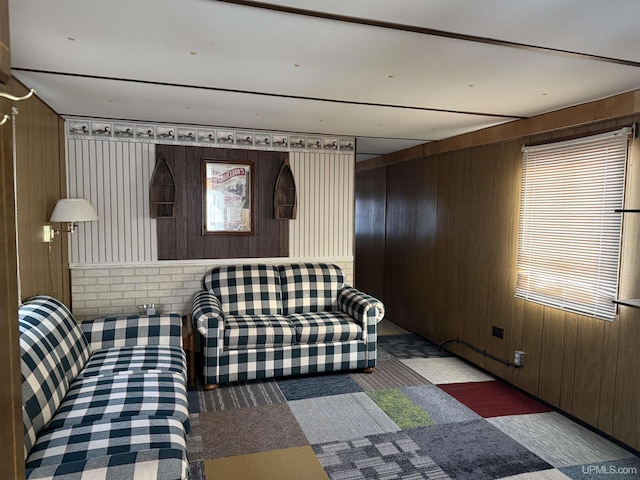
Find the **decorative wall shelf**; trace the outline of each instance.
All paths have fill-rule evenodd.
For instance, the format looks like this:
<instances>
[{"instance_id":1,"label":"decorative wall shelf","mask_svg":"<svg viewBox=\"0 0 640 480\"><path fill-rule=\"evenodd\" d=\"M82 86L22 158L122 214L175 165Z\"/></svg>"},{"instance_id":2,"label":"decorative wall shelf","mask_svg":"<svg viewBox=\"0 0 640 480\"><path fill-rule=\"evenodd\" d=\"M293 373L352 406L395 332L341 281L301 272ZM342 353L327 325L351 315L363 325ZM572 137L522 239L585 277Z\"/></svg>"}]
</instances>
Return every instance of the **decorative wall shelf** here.
<instances>
[{"instance_id":1,"label":"decorative wall shelf","mask_svg":"<svg viewBox=\"0 0 640 480\"><path fill-rule=\"evenodd\" d=\"M288 159L284 159L282 163L276 182L274 194L274 218L277 220L289 220L296 219L297 213L297 195L295 181Z\"/></svg>"},{"instance_id":2,"label":"decorative wall shelf","mask_svg":"<svg viewBox=\"0 0 640 480\"><path fill-rule=\"evenodd\" d=\"M173 173L163 154L160 154L156 160L156 165L152 174L150 190L150 205L152 218L174 218L176 214L175 204L176 190Z\"/></svg>"}]
</instances>

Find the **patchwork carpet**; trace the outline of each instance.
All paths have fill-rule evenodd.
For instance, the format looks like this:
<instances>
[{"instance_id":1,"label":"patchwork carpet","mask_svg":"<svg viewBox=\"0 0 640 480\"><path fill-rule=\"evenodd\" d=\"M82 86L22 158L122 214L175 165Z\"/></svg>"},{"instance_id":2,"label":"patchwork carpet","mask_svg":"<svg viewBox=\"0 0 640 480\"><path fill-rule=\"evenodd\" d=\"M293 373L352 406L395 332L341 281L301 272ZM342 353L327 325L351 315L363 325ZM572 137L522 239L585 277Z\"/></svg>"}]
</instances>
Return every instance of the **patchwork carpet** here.
<instances>
[{"instance_id":1,"label":"patchwork carpet","mask_svg":"<svg viewBox=\"0 0 640 480\"><path fill-rule=\"evenodd\" d=\"M608 479L640 479L640 458L524 394L465 363L438 350L436 346L383 320L379 335L379 361L374 374L350 372L227 384L213 391L205 391L199 386L189 391L192 430L188 438L191 478L197 480L263 480L452 479L475 480L494 479L525 480Z\"/></svg>"}]
</instances>

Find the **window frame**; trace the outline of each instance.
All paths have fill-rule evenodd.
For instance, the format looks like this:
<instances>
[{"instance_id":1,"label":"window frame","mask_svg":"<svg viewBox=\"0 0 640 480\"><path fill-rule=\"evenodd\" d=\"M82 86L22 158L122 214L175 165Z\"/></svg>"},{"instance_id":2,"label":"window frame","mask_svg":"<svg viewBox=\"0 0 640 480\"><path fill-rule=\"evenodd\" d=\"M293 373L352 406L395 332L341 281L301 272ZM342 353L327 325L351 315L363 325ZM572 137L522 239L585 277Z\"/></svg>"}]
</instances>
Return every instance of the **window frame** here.
<instances>
[{"instance_id":1,"label":"window frame","mask_svg":"<svg viewBox=\"0 0 640 480\"><path fill-rule=\"evenodd\" d=\"M609 321L615 320L619 281L622 231L622 216L619 211L624 205L628 156L628 138L633 128L626 127L610 132L544 144L523 146L521 190L516 283L516 297L555 308Z\"/></svg>"}]
</instances>

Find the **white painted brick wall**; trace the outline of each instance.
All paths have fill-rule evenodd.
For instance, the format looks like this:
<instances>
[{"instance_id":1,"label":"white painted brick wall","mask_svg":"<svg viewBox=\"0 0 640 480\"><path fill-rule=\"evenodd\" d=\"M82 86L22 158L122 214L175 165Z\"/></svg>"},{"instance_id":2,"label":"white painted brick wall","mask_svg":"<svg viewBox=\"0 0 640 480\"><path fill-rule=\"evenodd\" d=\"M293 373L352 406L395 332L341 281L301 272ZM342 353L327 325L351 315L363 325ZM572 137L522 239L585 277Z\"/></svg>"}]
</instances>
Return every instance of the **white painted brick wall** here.
<instances>
[{"instance_id":1,"label":"white painted brick wall","mask_svg":"<svg viewBox=\"0 0 640 480\"><path fill-rule=\"evenodd\" d=\"M138 305L153 303L162 305L162 312L184 314L190 311L193 294L200 290L200 282L205 273L218 264L243 263L261 263L276 264L300 261L334 263L340 266L346 274L348 284L353 277L353 258L316 258L294 259L275 258L273 259L239 259L235 261L208 261L195 264L188 262L156 262L148 264L130 266L99 264L71 267L71 284L72 310L77 320L83 320L103 316L130 314L136 314Z\"/></svg>"}]
</instances>

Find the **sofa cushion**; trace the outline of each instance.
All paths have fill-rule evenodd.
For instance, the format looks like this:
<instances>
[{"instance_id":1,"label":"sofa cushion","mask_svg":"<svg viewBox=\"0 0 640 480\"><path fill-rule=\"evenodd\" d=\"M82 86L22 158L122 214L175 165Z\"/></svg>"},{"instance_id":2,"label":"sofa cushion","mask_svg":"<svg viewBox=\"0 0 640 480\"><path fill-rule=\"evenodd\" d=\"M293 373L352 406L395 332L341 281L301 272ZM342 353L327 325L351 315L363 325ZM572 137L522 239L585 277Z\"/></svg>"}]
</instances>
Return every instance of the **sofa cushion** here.
<instances>
[{"instance_id":1,"label":"sofa cushion","mask_svg":"<svg viewBox=\"0 0 640 480\"><path fill-rule=\"evenodd\" d=\"M27 301L18 309L20 339L23 410L23 418L25 434L25 452L29 452L37 435L51 419L66 393L70 382L84 366L91 353L90 349L77 323L67 308L56 299L46 296L38 296Z\"/></svg>"},{"instance_id":2,"label":"sofa cushion","mask_svg":"<svg viewBox=\"0 0 640 480\"><path fill-rule=\"evenodd\" d=\"M296 339L296 332L293 326L289 323L285 317L278 315L228 315L225 320L224 337L224 347L228 350L246 349L272 347L278 345L290 345L295 343Z\"/></svg>"},{"instance_id":3,"label":"sofa cushion","mask_svg":"<svg viewBox=\"0 0 640 480\"><path fill-rule=\"evenodd\" d=\"M345 278L341 269L335 265L317 263L319 264L292 264L280 266L279 268L282 297L283 314L288 315L296 313L316 312L338 310L337 303L337 293L344 286Z\"/></svg>"},{"instance_id":4,"label":"sofa cushion","mask_svg":"<svg viewBox=\"0 0 640 480\"><path fill-rule=\"evenodd\" d=\"M223 313L234 315L278 315L282 314L280 287L280 277L277 267L268 265L256 264L258 265L232 265L215 267L212 271L204 276L202 284L204 289L212 291L221 300Z\"/></svg>"},{"instance_id":5,"label":"sofa cushion","mask_svg":"<svg viewBox=\"0 0 640 480\"><path fill-rule=\"evenodd\" d=\"M131 374L141 372L155 373L160 372L173 372L183 375L186 383L186 360L184 351L180 347L156 345L112 348L96 351L77 378L96 376L107 376L117 374Z\"/></svg>"},{"instance_id":6,"label":"sofa cushion","mask_svg":"<svg viewBox=\"0 0 640 480\"><path fill-rule=\"evenodd\" d=\"M287 317L296 330L296 339L298 343L322 343L341 342L355 340L362 340L363 336L363 331L361 326L351 319L348 315L341 312L317 312L313 313L292 314Z\"/></svg>"},{"instance_id":7,"label":"sofa cushion","mask_svg":"<svg viewBox=\"0 0 640 480\"><path fill-rule=\"evenodd\" d=\"M186 387L181 374L140 372L135 374L80 378L71 384L68 392L54 417L46 428L46 431L86 423L91 423L108 419L138 416L159 416L172 417L181 421L188 432L189 420L188 403Z\"/></svg>"},{"instance_id":8,"label":"sofa cushion","mask_svg":"<svg viewBox=\"0 0 640 480\"><path fill-rule=\"evenodd\" d=\"M165 448L143 450L93 457L87 460L73 461L55 465L48 465L25 470L27 480L49 480L90 479L155 480L174 480L188 477L188 461L184 451L177 448Z\"/></svg>"},{"instance_id":9,"label":"sofa cushion","mask_svg":"<svg viewBox=\"0 0 640 480\"><path fill-rule=\"evenodd\" d=\"M182 347L181 331L182 323L180 315L170 313L154 315L135 315L99 318L92 320L81 321L80 326L92 350L97 350L115 347L124 347L138 345L172 345Z\"/></svg>"},{"instance_id":10,"label":"sofa cushion","mask_svg":"<svg viewBox=\"0 0 640 480\"><path fill-rule=\"evenodd\" d=\"M144 416L106 420L88 424L75 425L48 431L41 435L26 460L25 466L28 479L34 477L32 469L53 467L57 470L64 470L67 464L69 470L83 471L77 468L93 460L113 455L121 455L120 461L136 461L135 453L151 450L186 452L186 442L183 427L180 421L174 418L148 417ZM155 478L154 476L143 477L126 476L120 477L106 476L104 472L98 472L95 478ZM78 475L71 478L94 478ZM161 476L159 478L177 478Z\"/></svg>"}]
</instances>

